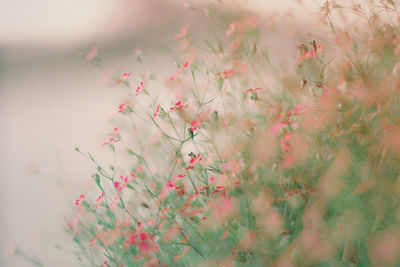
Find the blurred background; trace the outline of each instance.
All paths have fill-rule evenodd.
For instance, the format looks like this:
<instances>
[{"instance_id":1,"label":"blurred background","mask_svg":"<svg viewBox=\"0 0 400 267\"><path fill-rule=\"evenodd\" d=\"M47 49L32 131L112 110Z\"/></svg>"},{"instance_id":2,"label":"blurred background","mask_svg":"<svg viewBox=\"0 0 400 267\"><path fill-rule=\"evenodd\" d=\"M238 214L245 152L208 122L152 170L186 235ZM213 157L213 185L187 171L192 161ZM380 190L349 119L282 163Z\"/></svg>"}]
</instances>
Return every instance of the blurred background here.
<instances>
[{"instance_id":1,"label":"blurred background","mask_svg":"<svg viewBox=\"0 0 400 267\"><path fill-rule=\"evenodd\" d=\"M133 67L135 49L142 48L146 61L146 68L161 75L166 67L173 68L174 54L169 52L177 45L173 38L183 25L188 24L199 33L208 31L204 25L207 18L203 11L193 12L191 2L166 0L113 0L57 1L45 0L29 1L2 0L0 8L0 199L0 266L31 266L20 258L7 255L16 244L29 254L38 256L48 266L75 266L74 255L68 252L74 249L73 242L63 229L72 217L75 199L90 186L90 175L95 169L89 161L73 150L76 145L84 152L90 151L102 163L109 162L111 155L108 148L102 146L113 126L109 121L117 113L117 109L123 98L116 86L110 83L110 75L130 70L134 75L145 70ZM290 0L285 1L263 0L223 1L208 1L226 12L255 12L263 16L286 13L291 13L298 26L308 24L310 17L299 4L301 2L315 9L318 4L315 0L306 1ZM99 54L106 60L109 73L86 62L84 56L93 46L98 46ZM282 40L276 39L270 42L281 46ZM290 30L294 24L285 24L282 28Z\"/></svg>"}]
</instances>

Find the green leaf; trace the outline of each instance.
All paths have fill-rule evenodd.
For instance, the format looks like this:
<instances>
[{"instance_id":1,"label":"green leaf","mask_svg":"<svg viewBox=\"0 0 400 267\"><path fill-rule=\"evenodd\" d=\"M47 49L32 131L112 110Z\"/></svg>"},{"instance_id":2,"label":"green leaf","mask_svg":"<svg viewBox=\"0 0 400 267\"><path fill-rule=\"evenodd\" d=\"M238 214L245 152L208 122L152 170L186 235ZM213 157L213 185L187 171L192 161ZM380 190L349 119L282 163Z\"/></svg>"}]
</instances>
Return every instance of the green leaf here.
<instances>
[{"instance_id":1,"label":"green leaf","mask_svg":"<svg viewBox=\"0 0 400 267\"><path fill-rule=\"evenodd\" d=\"M219 89L221 92L223 84L224 83L224 79L221 77L219 77Z\"/></svg>"}]
</instances>

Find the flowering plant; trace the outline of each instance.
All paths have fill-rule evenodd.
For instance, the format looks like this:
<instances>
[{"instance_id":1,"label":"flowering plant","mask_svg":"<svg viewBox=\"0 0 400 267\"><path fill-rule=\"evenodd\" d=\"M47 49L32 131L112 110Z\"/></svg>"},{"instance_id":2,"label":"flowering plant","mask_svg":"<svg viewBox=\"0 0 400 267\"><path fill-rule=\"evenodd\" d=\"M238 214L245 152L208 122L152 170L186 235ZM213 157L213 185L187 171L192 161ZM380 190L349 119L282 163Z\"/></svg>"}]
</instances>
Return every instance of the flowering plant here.
<instances>
[{"instance_id":1,"label":"flowering plant","mask_svg":"<svg viewBox=\"0 0 400 267\"><path fill-rule=\"evenodd\" d=\"M110 147L117 160L125 160L120 164L114 164L107 169L100 165L92 155L81 152L95 164L97 171L92 176L98 188L98 197L90 198L83 193L75 202L76 214L69 224L68 230L80 248L77 254L82 264L90 266L262 266L361 266L399 264L400 234L399 192L400 188L400 110L398 34L399 28L397 17L398 4L393 1L368 1L366 5L343 6L327 0L321 9L320 25L330 28L329 42L309 40L310 44L300 44L298 55L286 59L297 71L290 72L287 67L280 69L265 46L266 22L255 16L246 15L225 23L224 32L214 39L205 41L206 51L194 42L189 25L185 25L175 37L180 53L176 70L161 82L152 75L143 75L134 89L130 85L138 74L126 71L116 79L116 85L125 89L129 96L126 102L119 106L118 111L126 123L112 131L104 145ZM349 10L367 20L353 30L333 24L335 16L345 16ZM212 20L218 17L218 10L207 8L206 13Z\"/></svg>"}]
</instances>

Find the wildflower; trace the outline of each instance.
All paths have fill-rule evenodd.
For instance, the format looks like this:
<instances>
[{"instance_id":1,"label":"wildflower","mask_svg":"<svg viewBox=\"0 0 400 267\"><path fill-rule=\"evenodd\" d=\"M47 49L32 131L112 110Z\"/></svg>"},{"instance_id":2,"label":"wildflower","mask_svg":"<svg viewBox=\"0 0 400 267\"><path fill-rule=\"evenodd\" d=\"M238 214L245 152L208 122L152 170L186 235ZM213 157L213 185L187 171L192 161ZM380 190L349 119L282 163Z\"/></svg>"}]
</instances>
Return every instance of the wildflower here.
<instances>
[{"instance_id":1,"label":"wildflower","mask_svg":"<svg viewBox=\"0 0 400 267\"><path fill-rule=\"evenodd\" d=\"M194 131L200 128L201 124L202 124L202 120L198 119L194 120L193 119L190 123L191 127L191 130Z\"/></svg>"},{"instance_id":2,"label":"wildflower","mask_svg":"<svg viewBox=\"0 0 400 267\"><path fill-rule=\"evenodd\" d=\"M144 81L140 82L140 86L137 87L136 92L136 96L138 96L144 88L144 82L142 82Z\"/></svg>"},{"instance_id":3,"label":"wildflower","mask_svg":"<svg viewBox=\"0 0 400 267\"><path fill-rule=\"evenodd\" d=\"M263 88L253 88L255 89L250 88L246 90L245 93L246 94L255 92L263 90Z\"/></svg>"},{"instance_id":4,"label":"wildflower","mask_svg":"<svg viewBox=\"0 0 400 267\"><path fill-rule=\"evenodd\" d=\"M85 59L86 61L90 61L94 59L97 56L98 52L98 46L93 46L95 47L92 47L86 55Z\"/></svg>"},{"instance_id":5,"label":"wildflower","mask_svg":"<svg viewBox=\"0 0 400 267\"><path fill-rule=\"evenodd\" d=\"M233 161L231 160L221 166L222 170L226 170L231 169L233 165Z\"/></svg>"},{"instance_id":6,"label":"wildflower","mask_svg":"<svg viewBox=\"0 0 400 267\"><path fill-rule=\"evenodd\" d=\"M182 74L184 70L188 68L190 65L191 67L192 61L193 63L194 58L191 58L191 59L185 62L174 74L169 77L166 81L167 84L175 80Z\"/></svg>"},{"instance_id":7,"label":"wildflower","mask_svg":"<svg viewBox=\"0 0 400 267\"><path fill-rule=\"evenodd\" d=\"M96 199L96 203L93 207L96 211L97 209L99 205L99 204L103 198L104 196L104 192L102 192L102 194Z\"/></svg>"},{"instance_id":8,"label":"wildflower","mask_svg":"<svg viewBox=\"0 0 400 267\"><path fill-rule=\"evenodd\" d=\"M302 55L296 58L296 62L299 66L300 65L302 61L307 59L315 57L323 53L325 48L325 44L321 44L323 45L317 44L319 45L314 45L314 49L310 51L304 51Z\"/></svg>"},{"instance_id":9,"label":"wildflower","mask_svg":"<svg viewBox=\"0 0 400 267\"><path fill-rule=\"evenodd\" d=\"M192 169L198 164L199 164L202 159L202 158L199 153L196 157L191 157L189 164L190 162L190 166L185 169Z\"/></svg>"},{"instance_id":10,"label":"wildflower","mask_svg":"<svg viewBox=\"0 0 400 267\"><path fill-rule=\"evenodd\" d=\"M215 190L212 191L212 195L213 194L220 192L224 190L224 186L217 186Z\"/></svg>"},{"instance_id":11,"label":"wildflower","mask_svg":"<svg viewBox=\"0 0 400 267\"><path fill-rule=\"evenodd\" d=\"M187 105L187 101L186 99L182 101L180 100L179 100L176 102L175 103L170 109L172 111L181 110L185 107L187 107L188 103Z\"/></svg>"},{"instance_id":12,"label":"wildflower","mask_svg":"<svg viewBox=\"0 0 400 267\"><path fill-rule=\"evenodd\" d=\"M127 175L126 177L125 175L125 177L121 175L120 178L121 182L115 181L114 184L114 188L116 188L119 194L127 185L129 180Z\"/></svg>"},{"instance_id":13,"label":"wildflower","mask_svg":"<svg viewBox=\"0 0 400 267\"><path fill-rule=\"evenodd\" d=\"M78 198L75 202L75 206L80 206L82 201L85 199L85 195L83 194L81 194L79 198L79 200Z\"/></svg>"},{"instance_id":14,"label":"wildflower","mask_svg":"<svg viewBox=\"0 0 400 267\"><path fill-rule=\"evenodd\" d=\"M125 111L126 107L126 105L125 104L121 104L118 108L118 112L121 113Z\"/></svg>"},{"instance_id":15,"label":"wildflower","mask_svg":"<svg viewBox=\"0 0 400 267\"><path fill-rule=\"evenodd\" d=\"M129 77L131 76L132 72L125 72L123 73L122 73L120 78L116 81L116 85L117 85L123 82L126 82Z\"/></svg>"},{"instance_id":16,"label":"wildflower","mask_svg":"<svg viewBox=\"0 0 400 267\"><path fill-rule=\"evenodd\" d=\"M109 209L112 210L116 207L117 202L119 201L119 196L117 195L115 196L114 196L113 200L110 204Z\"/></svg>"},{"instance_id":17,"label":"wildflower","mask_svg":"<svg viewBox=\"0 0 400 267\"><path fill-rule=\"evenodd\" d=\"M180 32L176 34L175 39L175 40L186 36L190 25L188 24L187 24L181 28Z\"/></svg>"},{"instance_id":18,"label":"wildflower","mask_svg":"<svg viewBox=\"0 0 400 267\"><path fill-rule=\"evenodd\" d=\"M117 142L120 141L119 136L119 131L120 129L115 127L113 132L108 134L109 138L109 141L104 143L103 146L106 145L112 145Z\"/></svg>"},{"instance_id":19,"label":"wildflower","mask_svg":"<svg viewBox=\"0 0 400 267\"><path fill-rule=\"evenodd\" d=\"M232 22L229 26L229 27L226 32L226 35L227 37L231 35L235 29L236 27L237 22Z\"/></svg>"},{"instance_id":20,"label":"wildflower","mask_svg":"<svg viewBox=\"0 0 400 267\"><path fill-rule=\"evenodd\" d=\"M81 213L80 212L78 213L77 214L71 221L70 226L72 227L76 226L75 225L79 220L81 216Z\"/></svg>"},{"instance_id":21,"label":"wildflower","mask_svg":"<svg viewBox=\"0 0 400 267\"><path fill-rule=\"evenodd\" d=\"M13 243L6 248L6 255L12 255L15 251L17 248L17 246L15 242Z\"/></svg>"},{"instance_id":22,"label":"wildflower","mask_svg":"<svg viewBox=\"0 0 400 267\"><path fill-rule=\"evenodd\" d=\"M232 74L233 76L234 71L232 69L228 69L224 71L223 74L223 78L225 79L231 76Z\"/></svg>"},{"instance_id":23,"label":"wildflower","mask_svg":"<svg viewBox=\"0 0 400 267\"><path fill-rule=\"evenodd\" d=\"M158 115L160 111L160 105L158 104L155 111L153 115L153 119L155 119Z\"/></svg>"}]
</instances>

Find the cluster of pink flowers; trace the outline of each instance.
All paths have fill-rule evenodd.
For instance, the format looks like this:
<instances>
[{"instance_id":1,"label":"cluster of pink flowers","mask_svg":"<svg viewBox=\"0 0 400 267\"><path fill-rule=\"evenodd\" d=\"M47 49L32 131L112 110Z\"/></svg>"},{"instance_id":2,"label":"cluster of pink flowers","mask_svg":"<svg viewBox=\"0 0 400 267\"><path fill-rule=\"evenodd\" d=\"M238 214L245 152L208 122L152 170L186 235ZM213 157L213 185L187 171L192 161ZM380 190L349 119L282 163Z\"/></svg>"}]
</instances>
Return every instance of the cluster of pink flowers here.
<instances>
[{"instance_id":1,"label":"cluster of pink flowers","mask_svg":"<svg viewBox=\"0 0 400 267\"><path fill-rule=\"evenodd\" d=\"M116 82L117 85L123 82L127 81L127 79L131 76L132 72L125 72L121 74L121 76Z\"/></svg>"},{"instance_id":2,"label":"cluster of pink flowers","mask_svg":"<svg viewBox=\"0 0 400 267\"><path fill-rule=\"evenodd\" d=\"M190 60L185 62L183 66L182 66L172 75L166 80L166 84L167 84L175 80L182 74L184 70L188 68L192 63L194 59L193 58L191 59Z\"/></svg>"},{"instance_id":3,"label":"cluster of pink flowers","mask_svg":"<svg viewBox=\"0 0 400 267\"><path fill-rule=\"evenodd\" d=\"M137 87L136 92L136 96L138 96L144 88L144 82L143 81L139 83L141 84Z\"/></svg>"},{"instance_id":4,"label":"cluster of pink flowers","mask_svg":"<svg viewBox=\"0 0 400 267\"><path fill-rule=\"evenodd\" d=\"M174 105L169 109L172 111L182 110L184 108L188 106L187 101L185 98L183 101L178 99L178 101L174 103Z\"/></svg>"},{"instance_id":5,"label":"cluster of pink flowers","mask_svg":"<svg viewBox=\"0 0 400 267\"><path fill-rule=\"evenodd\" d=\"M185 169L194 169L195 166L201 162L202 158L200 155L199 153L196 157L191 157L190 162L189 160L190 166L189 166Z\"/></svg>"},{"instance_id":6,"label":"cluster of pink flowers","mask_svg":"<svg viewBox=\"0 0 400 267\"><path fill-rule=\"evenodd\" d=\"M113 132L108 134L109 138L109 141L104 143L103 146L106 145L111 145L115 143L120 141L119 136L119 131L120 129L115 127Z\"/></svg>"},{"instance_id":7,"label":"cluster of pink flowers","mask_svg":"<svg viewBox=\"0 0 400 267\"><path fill-rule=\"evenodd\" d=\"M78 198L75 202L75 206L80 206L82 201L85 199L85 195L83 194L81 194L79 198L79 200Z\"/></svg>"},{"instance_id":8,"label":"cluster of pink flowers","mask_svg":"<svg viewBox=\"0 0 400 267\"><path fill-rule=\"evenodd\" d=\"M115 181L114 184L114 188L116 188L118 193L120 193L127 185L129 181L129 180L128 176L125 176L125 177L121 175L120 178L121 181Z\"/></svg>"},{"instance_id":9,"label":"cluster of pink flowers","mask_svg":"<svg viewBox=\"0 0 400 267\"><path fill-rule=\"evenodd\" d=\"M315 50L311 50L307 52L305 52L300 56L296 58L296 62L299 66L300 65L302 61L307 59L315 57L319 54L321 54L323 53L325 48L325 44L319 45L321 44L317 45Z\"/></svg>"},{"instance_id":10,"label":"cluster of pink flowers","mask_svg":"<svg viewBox=\"0 0 400 267\"><path fill-rule=\"evenodd\" d=\"M160 111L160 104L158 104L155 111L153 115L153 119L155 119L158 115Z\"/></svg>"}]
</instances>

